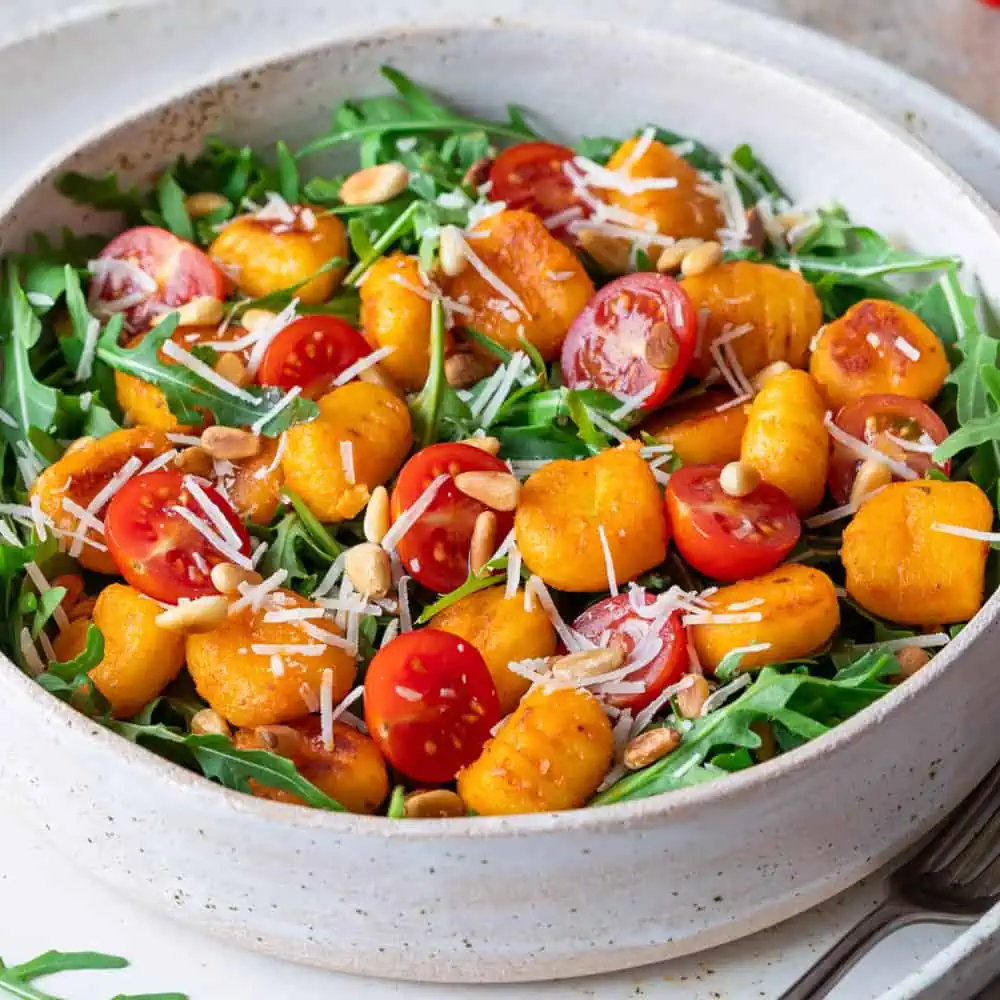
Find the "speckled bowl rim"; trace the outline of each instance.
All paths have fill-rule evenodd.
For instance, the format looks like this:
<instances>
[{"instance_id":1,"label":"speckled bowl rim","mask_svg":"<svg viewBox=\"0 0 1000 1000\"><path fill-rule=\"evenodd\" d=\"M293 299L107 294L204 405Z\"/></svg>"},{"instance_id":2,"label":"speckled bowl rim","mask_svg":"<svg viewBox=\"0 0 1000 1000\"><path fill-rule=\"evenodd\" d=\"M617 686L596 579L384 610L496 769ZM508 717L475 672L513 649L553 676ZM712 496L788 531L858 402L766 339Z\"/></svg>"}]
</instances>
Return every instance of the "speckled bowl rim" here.
<instances>
[{"instance_id":1,"label":"speckled bowl rim","mask_svg":"<svg viewBox=\"0 0 1000 1000\"><path fill-rule=\"evenodd\" d=\"M305 830L324 830L334 834L363 834L395 839L440 841L442 836L481 838L519 837L529 833L554 833L570 829L605 830L657 825L680 811L696 810L705 803L751 795L762 785L796 773L882 722L897 706L946 681L949 667L994 621L1000 611L1000 593L998 589L963 630L918 675L820 737L764 763L714 781L639 800L576 810L507 816L452 818L430 823L403 823L380 816L359 815L274 802L221 786L113 733L48 693L1 653L0 664L12 670L14 687L39 709L41 723L62 725L93 743L95 747L124 758L151 777L199 798L206 808L224 808L235 816L251 814L261 820ZM394 30L377 27L300 46L294 52L228 66L224 72L207 73L133 107L128 113L60 146L31 172L23 175L0 195L0 221L37 185L73 155L135 125L140 120L205 88L220 85L243 74L285 64L331 47L404 35L469 30L485 26L472 21L464 23L416 23ZM840 104L878 127L934 168L992 226L1000 248L1000 215L949 165L894 122L860 102L770 60L725 49L726 58L743 62L750 70L762 67L796 86L813 91L820 98ZM782 28L812 47L835 46L903 79L913 78L847 45L800 26L782 23ZM987 122L922 81L913 82L991 133L995 132ZM678 35L687 44L714 53L725 51L715 42ZM781 20L764 13L739 9L739 14L768 24ZM555 23L510 19L506 24L542 23L555 29Z\"/></svg>"}]
</instances>

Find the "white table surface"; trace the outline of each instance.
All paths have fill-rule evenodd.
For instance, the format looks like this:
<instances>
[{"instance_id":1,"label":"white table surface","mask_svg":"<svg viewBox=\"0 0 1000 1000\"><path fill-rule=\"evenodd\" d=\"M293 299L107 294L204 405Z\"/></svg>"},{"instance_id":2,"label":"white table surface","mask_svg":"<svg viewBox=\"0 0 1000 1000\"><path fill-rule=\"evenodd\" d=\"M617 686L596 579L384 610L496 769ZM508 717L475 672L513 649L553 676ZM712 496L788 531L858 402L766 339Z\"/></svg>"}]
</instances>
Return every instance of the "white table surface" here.
<instances>
[{"instance_id":1,"label":"white table surface","mask_svg":"<svg viewBox=\"0 0 1000 1000\"><path fill-rule=\"evenodd\" d=\"M10 965L50 948L102 950L125 956L134 963L128 970L110 973L75 973L50 981L52 989L69 1000L95 1000L120 992L183 991L194 1000L260 1000L279 997L316 998L483 1000L502 997L536 997L542 1000L645 998L651 1000L746 1000L775 997L855 920L874 906L883 891L880 879L863 884L798 919L716 951L632 972L538 986L455 987L427 986L359 979L304 968L237 950L126 903L72 867L56 851L0 804L0 957ZM927 925L902 931L881 945L832 995L837 1000L869 1000L896 984L956 937L957 929ZM749 0L748 6L782 11L862 41L879 52L879 23L867 34L863 29L865 10L885 20L887 8L900 9L902 3L870 4L865 0L817 3L813 0ZM32 0L31 5L0 0L0 46L93 11L140 5L147 0L105 0L80 3L64 0ZM0 162L0 190L26 166L16 155L37 155L38 145L5 142ZM59 143L57 109L38 102L32 108L34 121L45 120L49 149ZM973 4L973 0L919 0L924 15ZM975 104L989 113L995 92L976 79ZM927 48L924 42L914 42L912 68L927 73ZM948 60L959 84L975 51ZM143 84L144 65L134 60L128 68L130 91ZM906 62L907 49L891 26L886 35L897 49L886 53ZM886 111L896 113L899 95L884 94L872 83ZM975 45L983 46L982 30L975 32ZM918 113L922 104L916 95L912 103ZM31 135L37 144L41 129ZM1000 51L1000 26L995 49Z\"/></svg>"}]
</instances>

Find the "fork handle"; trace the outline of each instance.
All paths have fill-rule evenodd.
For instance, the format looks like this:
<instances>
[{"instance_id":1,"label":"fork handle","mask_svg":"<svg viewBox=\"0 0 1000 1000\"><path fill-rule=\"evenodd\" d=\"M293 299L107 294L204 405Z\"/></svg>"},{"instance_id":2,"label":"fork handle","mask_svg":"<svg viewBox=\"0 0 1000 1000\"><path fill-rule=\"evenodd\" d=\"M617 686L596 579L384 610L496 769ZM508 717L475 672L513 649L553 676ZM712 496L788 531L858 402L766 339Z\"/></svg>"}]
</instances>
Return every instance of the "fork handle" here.
<instances>
[{"instance_id":1,"label":"fork handle","mask_svg":"<svg viewBox=\"0 0 1000 1000\"><path fill-rule=\"evenodd\" d=\"M778 1000L819 1000L827 995L851 968L880 941L893 932L910 924L920 922L967 923L969 919L951 914L914 907L900 900L889 898L851 929L786 991Z\"/></svg>"}]
</instances>

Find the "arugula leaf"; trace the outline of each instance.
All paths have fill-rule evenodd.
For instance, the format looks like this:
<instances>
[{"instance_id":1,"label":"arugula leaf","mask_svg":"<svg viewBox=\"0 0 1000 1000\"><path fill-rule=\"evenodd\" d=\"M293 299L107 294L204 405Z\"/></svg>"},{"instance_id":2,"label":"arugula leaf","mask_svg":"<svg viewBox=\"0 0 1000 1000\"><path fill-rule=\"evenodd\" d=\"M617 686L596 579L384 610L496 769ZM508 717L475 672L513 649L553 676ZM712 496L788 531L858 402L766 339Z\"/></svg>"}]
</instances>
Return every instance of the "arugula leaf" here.
<instances>
[{"instance_id":1,"label":"arugula leaf","mask_svg":"<svg viewBox=\"0 0 1000 1000\"><path fill-rule=\"evenodd\" d=\"M185 192L174 177L173 171L168 169L161 174L156 186L159 208L165 227L179 237L192 242L195 237L193 223L185 205Z\"/></svg>"},{"instance_id":2,"label":"arugula leaf","mask_svg":"<svg viewBox=\"0 0 1000 1000\"><path fill-rule=\"evenodd\" d=\"M444 396L449 389L444 370L445 338L444 310L440 299L435 297L431 305L430 348L430 361L428 375L424 385L420 391L408 404L416 439L420 448L426 447L437 440Z\"/></svg>"},{"instance_id":3,"label":"arugula leaf","mask_svg":"<svg viewBox=\"0 0 1000 1000\"><path fill-rule=\"evenodd\" d=\"M357 252L360 259L344 278L344 286L353 287L377 259L382 256L389 247L403 236L408 226L412 228L412 222L417 211L420 206L420 202L410 202L388 227L366 250Z\"/></svg>"},{"instance_id":4,"label":"arugula leaf","mask_svg":"<svg viewBox=\"0 0 1000 1000\"><path fill-rule=\"evenodd\" d=\"M63 681L70 682L94 669L103 659L105 647L103 634L96 625L90 623L87 628L85 648L77 656L65 661L50 661L48 665L48 672Z\"/></svg>"},{"instance_id":5,"label":"arugula leaf","mask_svg":"<svg viewBox=\"0 0 1000 1000\"><path fill-rule=\"evenodd\" d=\"M279 192L286 202L292 205L299 203L300 193L300 183L298 166L294 157L284 141L279 140L276 145L276 151L278 186Z\"/></svg>"},{"instance_id":6,"label":"arugula leaf","mask_svg":"<svg viewBox=\"0 0 1000 1000\"><path fill-rule=\"evenodd\" d=\"M135 184L123 191L119 186L116 172L111 171L101 175L86 175L71 171L58 177L54 185L60 193L76 203L91 206L102 211L120 211L126 214L131 221L138 221L145 206L145 201Z\"/></svg>"},{"instance_id":7,"label":"arugula leaf","mask_svg":"<svg viewBox=\"0 0 1000 1000\"><path fill-rule=\"evenodd\" d=\"M405 815L405 797L406 791L404 785L395 785L392 791L387 809L387 818L394 819L402 819Z\"/></svg>"},{"instance_id":8,"label":"arugula leaf","mask_svg":"<svg viewBox=\"0 0 1000 1000\"><path fill-rule=\"evenodd\" d=\"M470 573L466 581L457 588L442 596L435 602L425 607L417 620L418 625L426 624L435 615L468 596L485 589L504 583L506 579L503 573L507 567L507 557L490 560L479 574ZM487 570L495 571L489 574Z\"/></svg>"},{"instance_id":9,"label":"arugula leaf","mask_svg":"<svg viewBox=\"0 0 1000 1000\"><path fill-rule=\"evenodd\" d=\"M332 562L345 550L317 518L298 494L285 486L282 493L290 501L299 520L303 526L314 548L326 558L328 562Z\"/></svg>"},{"instance_id":10,"label":"arugula leaf","mask_svg":"<svg viewBox=\"0 0 1000 1000\"><path fill-rule=\"evenodd\" d=\"M764 199L769 200L788 199L786 194L770 170L758 158L749 144L742 144L732 151L728 159L728 164L746 200L756 202Z\"/></svg>"}]
</instances>

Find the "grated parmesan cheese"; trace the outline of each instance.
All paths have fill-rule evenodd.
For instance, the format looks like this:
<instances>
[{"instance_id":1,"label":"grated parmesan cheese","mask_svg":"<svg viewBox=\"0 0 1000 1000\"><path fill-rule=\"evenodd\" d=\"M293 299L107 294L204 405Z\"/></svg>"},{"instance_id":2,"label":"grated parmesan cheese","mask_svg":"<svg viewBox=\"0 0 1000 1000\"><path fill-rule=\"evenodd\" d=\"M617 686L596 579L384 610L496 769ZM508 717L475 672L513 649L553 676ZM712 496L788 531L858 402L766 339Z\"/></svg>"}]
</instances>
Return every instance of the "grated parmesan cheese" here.
<instances>
[{"instance_id":1,"label":"grated parmesan cheese","mask_svg":"<svg viewBox=\"0 0 1000 1000\"><path fill-rule=\"evenodd\" d=\"M22 627L19 636L19 642L20 650L28 670L33 676L37 676L45 671L46 667L39 654L27 627Z\"/></svg>"},{"instance_id":2,"label":"grated parmesan cheese","mask_svg":"<svg viewBox=\"0 0 1000 1000\"><path fill-rule=\"evenodd\" d=\"M325 651L325 646L321 644L314 644L252 643L250 647L253 653L266 656L277 655L282 656L286 655L293 656L316 657L323 655Z\"/></svg>"},{"instance_id":3,"label":"grated parmesan cheese","mask_svg":"<svg viewBox=\"0 0 1000 1000\"><path fill-rule=\"evenodd\" d=\"M972 540L987 542L991 544L1000 544L1000 532L981 531L962 526L938 522L934 522L931 526L932 530Z\"/></svg>"},{"instance_id":4,"label":"grated parmesan cheese","mask_svg":"<svg viewBox=\"0 0 1000 1000\"><path fill-rule=\"evenodd\" d=\"M53 588L42 571L34 561L29 561L24 566L25 570L35 587L39 595L44 594ZM53 617L61 631L69 625L69 619L60 604L54 610Z\"/></svg>"},{"instance_id":5,"label":"grated parmesan cheese","mask_svg":"<svg viewBox=\"0 0 1000 1000\"><path fill-rule=\"evenodd\" d=\"M339 442L339 446L340 456L346 482L353 486L356 482L353 442L349 440Z\"/></svg>"},{"instance_id":6,"label":"grated parmesan cheese","mask_svg":"<svg viewBox=\"0 0 1000 1000\"><path fill-rule=\"evenodd\" d=\"M917 473L907 465L894 459L863 441L847 433L835 423L830 412L826 413L824 423L833 439L855 454L862 458L867 458L879 462L889 468L897 477L907 480L913 480L919 478Z\"/></svg>"},{"instance_id":7,"label":"grated parmesan cheese","mask_svg":"<svg viewBox=\"0 0 1000 1000\"><path fill-rule=\"evenodd\" d=\"M894 343L895 348L910 360L915 362L920 360L921 356L921 352L910 342L901 336L896 336Z\"/></svg>"},{"instance_id":8,"label":"grated parmesan cheese","mask_svg":"<svg viewBox=\"0 0 1000 1000\"><path fill-rule=\"evenodd\" d=\"M285 394L279 402L269 411L263 415L250 426L253 433L259 435L267 424L285 409L302 393L302 386L296 386ZM253 396L254 403L258 402Z\"/></svg>"},{"instance_id":9,"label":"grated parmesan cheese","mask_svg":"<svg viewBox=\"0 0 1000 1000\"><path fill-rule=\"evenodd\" d=\"M407 574L400 577L397 585L397 589L399 608L399 627L401 633L412 631L412 622L408 592L408 585L411 578Z\"/></svg>"},{"instance_id":10,"label":"grated parmesan cheese","mask_svg":"<svg viewBox=\"0 0 1000 1000\"><path fill-rule=\"evenodd\" d=\"M328 750L332 750L334 745L333 691L334 674L332 668L324 668L322 675L320 689L320 696L321 734L324 747Z\"/></svg>"},{"instance_id":11,"label":"grated parmesan cheese","mask_svg":"<svg viewBox=\"0 0 1000 1000\"><path fill-rule=\"evenodd\" d=\"M720 688L708 696L701 708L700 716L704 717L728 700L735 694L751 684L752 678L749 673L742 673L731 682Z\"/></svg>"},{"instance_id":12,"label":"grated parmesan cheese","mask_svg":"<svg viewBox=\"0 0 1000 1000\"><path fill-rule=\"evenodd\" d=\"M391 346L386 346L378 349L365 356L346 368L333 380L332 385L336 387L346 384L366 370L377 364L396 349Z\"/></svg>"},{"instance_id":13,"label":"grated parmesan cheese","mask_svg":"<svg viewBox=\"0 0 1000 1000\"><path fill-rule=\"evenodd\" d=\"M447 474L441 474L432 481L417 500L409 508L405 509L391 526L382 541L382 547L388 551L394 550L398 543L429 507L433 502L439 490L451 477Z\"/></svg>"},{"instance_id":14,"label":"grated parmesan cheese","mask_svg":"<svg viewBox=\"0 0 1000 1000\"><path fill-rule=\"evenodd\" d=\"M236 613L247 607L252 607L254 611L259 611L265 599L273 592L278 589L288 576L287 570L279 569L259 584L252 584L245 582L240 583L238 587L241 597L230 606L230 614Z\"/></svg>"},{"instance_id":15,"label":"grated parmesan cheese","mask_svg":"<svg viewBox=\"0 0 1000 1000\"><path fill-rule=\"evenodd\" d=\"M204 380L227 394L254 405L258 404L258 399L251 394L218 374L215 370L173 341L168 339L164 343L161 348L162 353L184 367L196 374Z\"/></svg>"},{"instance_id":16,"label":"grated parmesan cheese","mask_svg":"<svg viewBox=\"0 0 1000 1000\"><path fill-rule=\"evenodd\" d=\"M602 524L598 524L598 534L603 554L608 582L608 588L611 596L617 596L619 591L616 579L616 574L611 551L605 530Z\"/></svg>"}]
</instances>

